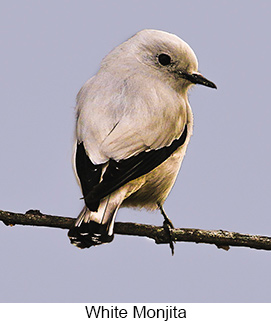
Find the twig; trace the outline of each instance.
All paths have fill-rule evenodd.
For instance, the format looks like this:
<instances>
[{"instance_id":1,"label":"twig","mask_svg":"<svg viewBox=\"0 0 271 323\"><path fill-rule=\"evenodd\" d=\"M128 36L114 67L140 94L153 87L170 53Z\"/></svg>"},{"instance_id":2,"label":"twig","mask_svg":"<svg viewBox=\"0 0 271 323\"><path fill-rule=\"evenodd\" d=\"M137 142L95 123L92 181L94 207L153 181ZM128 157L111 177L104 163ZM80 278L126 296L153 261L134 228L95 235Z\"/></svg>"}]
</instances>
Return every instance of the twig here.
<instances>
[{"instance_id":1,"label":"twig","mask_svg":"<svg viewBox=\"0 0 271 323\"><path fill-rule=\"evenodd\" d=\"M213 244L222 249L228 250L230 246L249 247L254 249L271 250L271 237L255 235L243 234L221 230L206 230L186 228L177 228L171 230L172 240L177 241L201 243ZM29 210L24 214L5 211L0 210L0 219L4 224L12 226L15 225L23 225L38 226L68 229L72 226L75 220L74 218L42 214L39 210ZM164 228L157 226L132 223L128 223L116 222L114 228L114 234L140 236L147 237L155 240L156 244L162 244L169 243L169 237Z\"/></svg>"}]
</instances>

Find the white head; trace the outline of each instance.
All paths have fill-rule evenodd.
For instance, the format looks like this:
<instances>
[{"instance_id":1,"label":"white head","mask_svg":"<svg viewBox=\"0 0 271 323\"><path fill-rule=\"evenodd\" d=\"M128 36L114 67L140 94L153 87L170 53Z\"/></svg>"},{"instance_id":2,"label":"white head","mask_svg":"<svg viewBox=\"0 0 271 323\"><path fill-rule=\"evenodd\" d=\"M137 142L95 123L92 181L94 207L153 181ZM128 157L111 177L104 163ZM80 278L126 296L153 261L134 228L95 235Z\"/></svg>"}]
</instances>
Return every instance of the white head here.
<instances>
[{"instance_id":1,"label":"white head","mask_svg":"<svg viewBox=\"0 0 271 323\"><path fill-rule=\"evenodd\" d=\"M142 73L156 75L162 80L171 84L177 90L186 89L193 84L201 84L209 87L216 88L215 84L203 77L198 71L198 62L195 54L188 44L175 35L165 32L156 30L146 29L141 31L111 51L104 59L102 63L102 67L107 68L113 68L117 73L117 69L122 73ZM146 67L144 69L140 68L142 64Z\"/></svg>"}]
</instances>

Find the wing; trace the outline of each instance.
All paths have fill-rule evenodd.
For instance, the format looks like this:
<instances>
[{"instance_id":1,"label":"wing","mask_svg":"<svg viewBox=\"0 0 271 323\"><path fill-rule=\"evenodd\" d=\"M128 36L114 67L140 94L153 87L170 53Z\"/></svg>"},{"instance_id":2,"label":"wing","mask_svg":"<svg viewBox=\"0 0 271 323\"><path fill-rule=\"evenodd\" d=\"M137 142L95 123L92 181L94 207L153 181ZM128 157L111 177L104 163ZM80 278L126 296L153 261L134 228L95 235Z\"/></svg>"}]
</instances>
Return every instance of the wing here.
<instances>
[{"instance_id":1,"label":"wing","mask_svg":"<svg viewBox=\"0 0 271 323\"><path fill-rule=\"evenodd\" d=\"M83 142L77 144L75 163L77 174L79 178L82 188L83 196L87 196L98 183L100 182L102 171L104 164L94 165L90 160L86 153ZM99 205L99 201L94 201L91 203L90 201L87 205L89 209L94 211L98 209Z\"/></svg>"},{"instance_id":2,"label":"wing","mask_svg":"<svg viewBox=\"0 0 271 323\"><path fill-rule=\"evenodd\" d=\"M103 73L100 73L85 84L78 95L77 102L77 114L76 137L79 142L84 142L84 146L87 153L93 164L99 164L107 162L112 158L117 161L126 159L148 149L158 149L162 147L170 145L174 139L178 138L182 132L187 121L187 109L188 103L172 89L154 80L148 80L140 78L137 74L128 80L114 78L109 80L105 78Z\"/></svg>"},{"instance_id":3,"label":"wing","mask_svg":"<svg viewBox=\"0 0 271 323\"><path fill-rule=\"evenodd\" d=\"M84 86L77 99L77 125L76 134L78 143L75 161L78 177L80 181L86 205L91 211L96 211L99 205L100 200L132 180L146 174L166 160L176 149L184 143L187 135L187 103L171 89L166 86L165 91L156 92L155 88L161 88L161 84L152 83L139 79L132 79L129 88L129 80L124 85L122 80L118 82L114 79L109 82L99 73ZM140 97L134 93L141 93Z\"/></svg>"},{"instance_id":4,"label":"wing","mask_svg":"<svg viewBox=\"0 0 271 323\"><path fill-rule=\"evenodd\" d=\"M186 125L182 134L179 138L174 140L171 145L159 149L146 151L142 152L135 156L123 160L117 161L110 159L107 167L101 182L97 182L97 178L87 182L84 180L82 184L80 174L84 174L84 171L78 169L78 175L82 185L86 185L83 189L84 198L87 206L90 210L95 206L99 205L100 200L132 180L148 173L162 163L178 148L184 144L187 137L187 125ZM101 177L101 165L94 165L89 160L84 167L88 164L91 163L92 167L99 169L96 171ZM87 174L93 174L92 170L87 170ZM77 163L80 168L82 163Z\"/></svg>"}]
</instances>

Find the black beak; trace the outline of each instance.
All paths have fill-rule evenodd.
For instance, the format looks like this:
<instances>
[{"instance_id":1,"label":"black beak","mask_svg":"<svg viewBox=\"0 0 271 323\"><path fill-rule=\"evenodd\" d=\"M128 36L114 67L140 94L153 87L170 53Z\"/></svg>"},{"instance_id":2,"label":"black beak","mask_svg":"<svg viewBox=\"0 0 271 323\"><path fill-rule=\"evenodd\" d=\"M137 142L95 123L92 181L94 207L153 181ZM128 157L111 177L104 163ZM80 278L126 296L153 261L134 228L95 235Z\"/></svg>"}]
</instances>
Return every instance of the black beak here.
<instances>
[{"instance_id":1,"label":"black beak","mask_svg":"<svg viewBox=\"0 0 271 323\"><path fill-rule=\"evenodd\" d=\"M181 72L181 77L191 82L191 83L204 85L205 86L217 89L217 86L215 84L204 77L199 73L194 73L190 74L183 72Z\"/></svg>"}]
</instances>

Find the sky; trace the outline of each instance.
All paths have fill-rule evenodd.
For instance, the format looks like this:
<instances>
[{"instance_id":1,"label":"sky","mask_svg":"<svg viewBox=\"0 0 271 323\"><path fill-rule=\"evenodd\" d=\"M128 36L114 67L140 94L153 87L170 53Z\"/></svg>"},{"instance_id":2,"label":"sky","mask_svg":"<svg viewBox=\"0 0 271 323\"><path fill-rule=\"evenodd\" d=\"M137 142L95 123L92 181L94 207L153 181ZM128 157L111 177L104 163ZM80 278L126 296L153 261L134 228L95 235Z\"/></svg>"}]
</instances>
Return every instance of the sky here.
<instances>
[{"instance_id":1,"label":"sky","mask_svg":"<svg viewBox=\"0 0 271 323\"><path fill-rule=\"evenodd\" d=\"M46 214L77 217L83 205L81 193L72 170L71 159L75 120L75 97L84 82L97 72L102 58L113 48L140 30L147 28L163 30L176 34L192 47L199 59L199 72L217 84L218 90L197 86L190 93L189 99L194 115L194 132L175 185L165 204L165 210L176 227L208 229L220 229L250 234L271 235L270 199L271 183L270 165L271 159L270 59L271 55L270 32L271 1L206 1L157 0L137 1L133 0L75 1L54 0L42 1L1 1L0 19L1 67L0 152L0 209L23 213L30 209L37 209ZM0 302L123 302L161 302L165 303L200 302L271 302L270 279L271 252L232 246L228 252L210 245L180 242L175 245L175 254L172 258L168 245L157 245L147 238L115 235L114 241L107 245L80 250L70 244L66 230L58 229L20 226L8 227L0 222L0 255L1 259ZM162 225L163 220L159 212L150 212L122 208L118 214L117 221L135 222Z\"/></svg>"}]
</instances>

